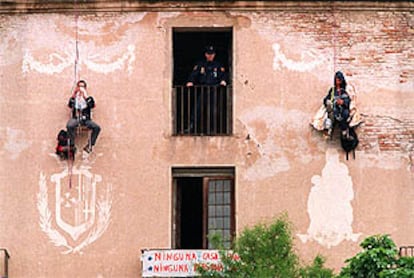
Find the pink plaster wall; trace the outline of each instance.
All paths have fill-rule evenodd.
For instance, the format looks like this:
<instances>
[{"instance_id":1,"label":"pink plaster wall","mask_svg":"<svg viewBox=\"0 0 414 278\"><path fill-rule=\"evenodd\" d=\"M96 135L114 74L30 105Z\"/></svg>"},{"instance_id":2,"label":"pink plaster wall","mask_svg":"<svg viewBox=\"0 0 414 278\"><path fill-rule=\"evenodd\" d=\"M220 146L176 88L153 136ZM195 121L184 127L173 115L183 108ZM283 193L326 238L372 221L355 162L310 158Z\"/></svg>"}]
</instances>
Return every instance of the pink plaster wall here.
<instances>
[{"instance_id":1,"label":"pink plaster wall","mask_svg":"<svg viewBox=\"0 0 414 278\"><path fill-rule=\"evenodd\" d=\"M296 247L306 260L320 253L328 257L327 265L339 269L345 260L359 250L358 243L366 236L379 233L390 233L398 245L412 244L414 210L413 197L414 91L413 14L404 10L376 10L374 6L371 10L342 10L318 12L271 10L189 11L147 11L120 13L84 13L78 19L80 77L87 80L89 93L95 97L97 104L93 117L101 125L102 130L93 154L84 159L79 151L73 168L100 177L96 190L97 198L109 206L107 218L96 216L107 225L95 240L87 239L93 228L76 240L57 227L55 221L55 186L50 177L63 173L68 166L54 158L55 136L64 127L70 114L66 105L74 79L75 37L75 15L54 13L42 14L0 15L0 155L0 246L8 249L11 255L9 277L136 277L140 275L140 248L171 248L171 167L179 165L192 166L210 166L231 165L236 168L236 230L287 212L294 225ZM211 27L213 21L215 27L233 27L234 134L229 137L186 137L172 136L171 114L172 44L172 27ZM366 121L358 130L361 140L355 160L346 161L337 139L329 143L308 125L332 81L334 70L342 70L355 89L360 110ZM312 222L322 234L328 226L318 226L318 215L309 207L320 202L330 207L337 202L345 202L346 212L352 216L351 222L341 222L334 232L338 243L328 237L318 241L310 235L306 243L297 235L306 234ZM323 171L325 167L338 170L338 184L346 176L350 180L342 185L351 191L351 200L328 190L310 197L312 190L322 189L314 180L330 181ZM49 223L45 209L45 200L52 216ZM62 236L68 245L55 246L52 240L62 243ZM60 180L67 191L68 177Z\"/></svg>"}]
</instances>

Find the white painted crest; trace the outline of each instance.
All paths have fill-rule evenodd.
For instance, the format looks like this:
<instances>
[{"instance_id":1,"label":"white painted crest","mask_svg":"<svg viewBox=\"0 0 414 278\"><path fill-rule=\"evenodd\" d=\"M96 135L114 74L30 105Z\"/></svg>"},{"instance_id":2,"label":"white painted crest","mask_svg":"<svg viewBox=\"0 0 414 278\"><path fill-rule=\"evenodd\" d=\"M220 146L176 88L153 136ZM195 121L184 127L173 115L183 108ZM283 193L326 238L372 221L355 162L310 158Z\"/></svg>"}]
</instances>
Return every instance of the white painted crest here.
<instances>
[{"instance_id":1,"label":"white painted crest","mask_svg":"<svg viewBox=\"0 0 414 278\"><path fill-rule=\"evenodd\" d=\"M74 166L70 174L68 167L60 173L53 174L50 178L55 189L55 212L54 216L49 208L48 187L45 173L40 173L39 186L39 192L37 196L37 205L40 216L39 224L42 231L45 232L51 242L56 246L65 248L64 254L81 252L81 250L99 238L106 230L110 222L112 203L112 188L108 184L105 189L102 184L96 185L103 180L101 176L91 173L88 167L82 166L78 168ZM71 189L68 182L70 175L72 174ZM105 190L104 194L99 195L99 188ZM57 227L53 227L55 223Z\"/></svg>"},{"instance_id":2,"label":"white painted crest","mask_svg":"<svg viewBox=\"0 0 414 278\"><path fill-rule=\"evenodd\" d=\"M79 236L89 229L95 222L96 187L96 183L102 180L101 176L97 175L93 175L86 169L72 169L72 188L69 190L65 190L68 186L61 183L62 178L68 175L66 171L61 173L52 175L51 179L56 185L56 222L58 226L70 235L72 239L77 240ZM62 211L70 211L73 217L72 219L65 220Z\"/></svg>"}]
</instances>

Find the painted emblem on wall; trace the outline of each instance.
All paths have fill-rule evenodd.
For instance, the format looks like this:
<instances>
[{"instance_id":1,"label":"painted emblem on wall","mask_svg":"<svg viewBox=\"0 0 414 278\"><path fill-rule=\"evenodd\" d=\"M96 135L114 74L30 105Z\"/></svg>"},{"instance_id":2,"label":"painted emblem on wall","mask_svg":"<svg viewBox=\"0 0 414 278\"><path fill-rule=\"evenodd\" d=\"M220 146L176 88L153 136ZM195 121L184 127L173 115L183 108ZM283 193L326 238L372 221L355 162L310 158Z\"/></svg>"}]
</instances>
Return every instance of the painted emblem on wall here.
<instances>
[{"instance_id":1,"label":"painted emblem on wall","mask_svg":"<svg viewBox=\"0 0 414 278\"><path fill-rule=\"evenodd\" d=\"M41 229L55 246L64 248L62 254L77 253L81 253L84 248L98 239L107 229L110 221L112 202L112 189L110 185L106 186L102 185L102 176L90 172L90 167L85 165L81 165L72 167L72 169L66 166L62 172L51 175L49 184L45 174L41 171L39 181L39 192L37 196L37 207L39 212L40 218L39 224ZM50 201L55 199L54 210L49 208Z\"/></svg>"},{"instance_id":2,"label":"painted emblem on wall","mask_svg":"<svg viewBox=\"0 0 414 278\"><path fill-rule=\"evenodd\" d=\"M23 59L22 70L23 74L31 70L51 75L62 72L66 69L73 66L74 57L69 53L55 53L49 54L47 64L36 59L29 49L26 49ZM115 54L113 54L113 61L110 62L100 61L99 58L91 55L87 55L88 58L83 59L79 61L79 66L85 65L90 70L106 74L126 68L129 75L133 72L133 64L135 60L135 45L128 45L126 53L119 53L117 59Z\"/></svg>"}]
</instances>

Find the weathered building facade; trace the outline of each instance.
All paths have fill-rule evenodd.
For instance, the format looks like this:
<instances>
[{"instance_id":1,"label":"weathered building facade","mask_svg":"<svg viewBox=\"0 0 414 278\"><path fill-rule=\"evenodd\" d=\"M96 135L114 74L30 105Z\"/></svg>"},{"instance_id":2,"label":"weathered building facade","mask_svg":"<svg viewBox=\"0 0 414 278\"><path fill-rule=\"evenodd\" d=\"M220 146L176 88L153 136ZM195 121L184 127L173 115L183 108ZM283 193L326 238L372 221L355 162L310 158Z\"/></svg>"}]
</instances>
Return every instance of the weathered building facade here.
<instances>
[{"instance_id":1,"label":"weathered building facade","mask_svg":"<svg viewBox=\"0 0 414 278\"><path fill-rule=\"evenodd\" d=\"M286 212L293 223L296 249L306 261L319 253L327 257L327 266L338 268L359 250L358 244L365 236L386 232L400 245L414 244L414 4L409 1L101 1L49 1L1 1L0 12L0 164L0 248L6 248L10 254L9 277L137 277L141 276L140 250L148 248L208 248L207 233L217 231L227 237L261 221L266 221ZM178 91L208 42L217 46L217 58L224 64L230 79L219 108L223 118L210 125L210 131L185 132L195 100ZM329 141L308 124L333 82L334 74L338 69L344 73L364 122L356 129L360 140L355 159L346 160L337 134ZM57 132L66 126L70 115L67 103L76 78L86 79L89 93L97 102L92 117L103 128L93 152L88 155L80 151L88 136L86 131L80 130L76 142L78 149L73 165L58 159L54 153Z\"/></svg>"}]
</instances>

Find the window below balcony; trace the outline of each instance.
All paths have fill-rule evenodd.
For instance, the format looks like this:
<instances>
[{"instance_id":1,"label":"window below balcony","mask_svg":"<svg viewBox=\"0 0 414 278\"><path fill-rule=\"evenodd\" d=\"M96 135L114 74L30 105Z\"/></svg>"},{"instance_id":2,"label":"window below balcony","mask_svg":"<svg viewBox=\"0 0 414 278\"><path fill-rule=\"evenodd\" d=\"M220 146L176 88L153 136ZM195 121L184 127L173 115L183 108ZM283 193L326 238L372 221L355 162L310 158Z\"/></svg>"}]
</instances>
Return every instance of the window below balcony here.
<instances>
[{"instance_id":1,"label":"window below balcony","mask_svg":"<svg viewBox=\"0 0 414 278\"><path fill-rule=\"evenodd\" d=\"M234 167L224 167L222 168L172 168L173 180L173 225L172 229L173 237L173 248L178 249L209 249L214 248L209 241L209 236L216 234L220 235L225 246L229 248L235 232L235 218Z\"/></svg>"}]
</instances>

